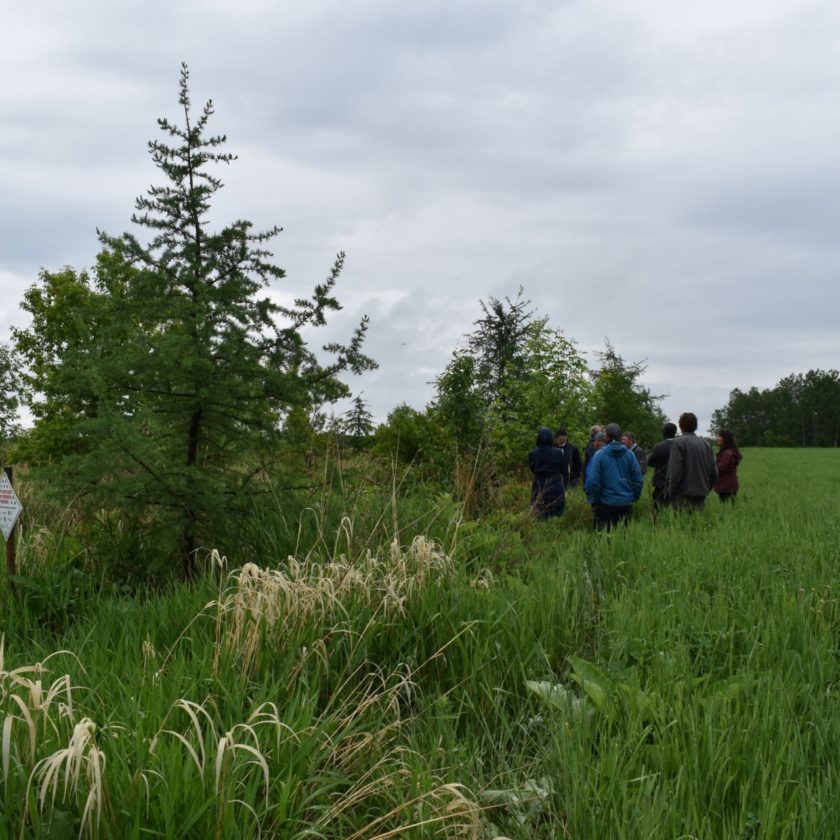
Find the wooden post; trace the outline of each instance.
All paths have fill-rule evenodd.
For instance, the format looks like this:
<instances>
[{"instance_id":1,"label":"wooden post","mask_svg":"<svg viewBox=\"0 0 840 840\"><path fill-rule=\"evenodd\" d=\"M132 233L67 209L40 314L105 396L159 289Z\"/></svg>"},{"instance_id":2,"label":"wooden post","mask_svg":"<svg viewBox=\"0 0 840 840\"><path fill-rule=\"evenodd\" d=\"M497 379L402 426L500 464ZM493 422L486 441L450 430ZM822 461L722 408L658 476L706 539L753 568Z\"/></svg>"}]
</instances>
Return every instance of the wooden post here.
<instances>
[{"instance_id":1,"label":"wooden post","mask_svg":"<svg viewBox=\"0 0 840 840\"><path fill-rule=\"evenodd\" d=\"M16 565L15 527L13 527L6 542L6 561L7 575L10 577L17 574ZM10 466L5 466L4 471L9 480L10 484L13 484L13 468Z\"/></svg>"}]
</instances>

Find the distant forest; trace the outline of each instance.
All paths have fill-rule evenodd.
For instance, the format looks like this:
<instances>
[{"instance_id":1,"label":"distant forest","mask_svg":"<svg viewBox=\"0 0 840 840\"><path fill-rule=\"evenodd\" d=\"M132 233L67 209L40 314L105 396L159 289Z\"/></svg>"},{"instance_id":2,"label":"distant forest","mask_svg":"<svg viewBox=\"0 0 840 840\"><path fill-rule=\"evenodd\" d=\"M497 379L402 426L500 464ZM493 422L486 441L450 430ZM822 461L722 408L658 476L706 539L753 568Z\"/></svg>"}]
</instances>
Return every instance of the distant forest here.
<instances>
[{"instance_id":1,"label":"distant forest","mask_svg":"<svg viewBox=\"0 0 840 840\"><path fill-rule=\"evenodd\" d=\"M738 389L733 390L726 406L714 412L712 420L713 429L727 428L733 431L741 446L818 447L837 447L840 436L840 373L833 369L826 371L816 369L803 374L792 374L784 378L773 388L760 390L754 387L745 392Z\"/></svg>"}]
</instances>

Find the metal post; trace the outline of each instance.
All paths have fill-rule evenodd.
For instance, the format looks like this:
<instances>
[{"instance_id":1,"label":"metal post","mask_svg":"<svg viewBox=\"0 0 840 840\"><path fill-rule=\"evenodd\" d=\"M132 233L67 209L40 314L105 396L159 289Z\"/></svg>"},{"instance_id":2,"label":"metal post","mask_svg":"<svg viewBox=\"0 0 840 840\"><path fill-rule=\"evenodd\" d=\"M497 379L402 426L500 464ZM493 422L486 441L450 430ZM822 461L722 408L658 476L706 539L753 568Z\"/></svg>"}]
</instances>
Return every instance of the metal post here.
<instances>
[{"instance_id":1,"label":"metal post","mask_svg":"<svg viewBox=\"0 0 840 840\"><path fill-rule=\"evenodd\" d=\"M7 575L10 577L17 574L16 565L15 527L12 529L6 542L6 561ZM10 484L13 484L13 468L10 466L5 466L4 471L9 480Z\"/></svg>"}]
</instances>

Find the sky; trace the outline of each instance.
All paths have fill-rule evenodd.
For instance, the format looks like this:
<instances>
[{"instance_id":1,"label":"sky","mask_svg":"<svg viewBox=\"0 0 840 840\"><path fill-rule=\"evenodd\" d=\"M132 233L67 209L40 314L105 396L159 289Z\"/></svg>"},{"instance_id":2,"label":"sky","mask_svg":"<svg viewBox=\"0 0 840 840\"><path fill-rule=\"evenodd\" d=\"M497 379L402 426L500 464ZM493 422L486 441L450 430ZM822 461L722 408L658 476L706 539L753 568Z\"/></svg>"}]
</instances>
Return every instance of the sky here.
<instances>
[{"instance_id":1,"label":"sky","mask_svg":"<svg viewBox=\"0 0 840 840\"><path fill-rule=\"evenodd\" d=\"M819 0L676 3L671 0L427 0L410 4L380 1L152 0L123 2L32 0L5 7L0 43L0 342L28 322L18 303L41 269L90 268L99 249L97 229L116 235L130 229L134 199L160 180L145 145L159 136L157 117L178 118L179 64L189 64L193 108L212 98L216 112L212 126L239 158L221 173L225 184L213 211L221 223L247 217L259 228L283 227L271 249L288 277L272 291L281 301L303 295L326 276L338 250L348 255L336 293L344 308L312 343L347 338L363 313L371 317L366 351L381 367L349 382L380 421L400 402L422 409L434 395L434 380L481 313L479 300L515 296L520 285L538 313L576 342L592 366L607 339L627 362L645 362L644 381L670 418L694 410L703 430L734 388L771 387L789 373L840 367L840 3Z\"/></svg>"}]
</instances>

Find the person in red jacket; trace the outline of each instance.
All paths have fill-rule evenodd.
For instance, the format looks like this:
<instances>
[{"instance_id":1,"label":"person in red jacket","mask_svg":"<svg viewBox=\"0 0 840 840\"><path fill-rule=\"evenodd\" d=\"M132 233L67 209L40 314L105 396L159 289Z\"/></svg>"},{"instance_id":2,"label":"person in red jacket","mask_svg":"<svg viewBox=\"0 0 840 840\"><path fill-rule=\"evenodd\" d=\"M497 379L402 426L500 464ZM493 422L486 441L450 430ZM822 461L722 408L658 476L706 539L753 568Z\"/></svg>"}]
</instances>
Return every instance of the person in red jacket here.
<instances>
[{"instance_id":1,"label":"person in red jacket","mask_svg":"<svg viewBox=\"0 0 840 840\"><path fill-rule=\"evenodd\" d=\"M728 429L720 429L717 437L719 449L716 458L718 474L718 479L714 487L721 501L733 501L739 489L739 482L737 474L737 469L742 457L735 440L734 434Z\"/></svg>"}]
</instances>

